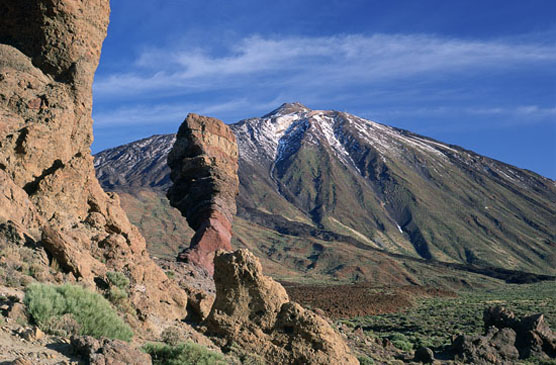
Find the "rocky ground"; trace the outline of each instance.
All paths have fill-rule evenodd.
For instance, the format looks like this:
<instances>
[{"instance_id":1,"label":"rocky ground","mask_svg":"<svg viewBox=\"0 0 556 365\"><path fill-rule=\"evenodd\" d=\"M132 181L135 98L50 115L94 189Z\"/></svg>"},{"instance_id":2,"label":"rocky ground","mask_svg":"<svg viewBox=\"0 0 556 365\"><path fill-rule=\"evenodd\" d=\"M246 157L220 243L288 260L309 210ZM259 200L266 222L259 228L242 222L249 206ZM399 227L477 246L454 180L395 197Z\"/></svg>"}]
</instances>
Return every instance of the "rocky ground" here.
<instances>
[{"instance_id":1,"label":"rocky ground","mask_svg":"<svg viewBox=\"0 0 556 365\"><path fill-rule=\"evenodd\" d=\"M416 298L431 297L447 297L456 295L453 291L419 286L378 286L368 282L345 285L306 285L291 283L284 283L285 287L292 299L311 308L319 308L325 312L327 316L336 319L396 312L414 305Z\"/></svg>"}]
</instances>

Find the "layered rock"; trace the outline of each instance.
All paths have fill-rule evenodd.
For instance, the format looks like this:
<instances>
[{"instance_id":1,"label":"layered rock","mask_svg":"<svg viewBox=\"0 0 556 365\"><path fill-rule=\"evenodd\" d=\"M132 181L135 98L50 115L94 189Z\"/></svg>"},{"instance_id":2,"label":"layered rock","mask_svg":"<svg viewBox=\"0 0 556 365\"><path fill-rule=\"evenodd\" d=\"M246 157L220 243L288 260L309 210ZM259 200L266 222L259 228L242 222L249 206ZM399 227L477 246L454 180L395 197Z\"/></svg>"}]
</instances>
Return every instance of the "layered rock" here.
<instances>
[{"instance_id":1,"label":"layered rock","mask_svg":"<svg viewBox=\"0 0 556 365\"><path fill-rule=\"evenodd\" d=\"M120 271L128 276L133 285L130 297L140 319L146 319L153 315L175 320L185 316L186 296L148 257L143 236L129 223L116 195L104 193L95 177L90 147L92 140L92 83L108 25L110 8L108 0L5 0L0 6L0 180L1 196L0 223L8 221L18 229L18 233L35 242L37 249L46 250L51 261L56 261L67 275L91 285L102 280L107 271Z\"/></svg>"},{"instance_id":2,"label":"layered rock","mask_svg":"<svg viewBox=\"0 0 556 365\"><path fill-rule=\"evenodd\" d=\"M359 364L358 360L353 356L343 339L325 320L314 313L289 300L287 293L281 285L263 274L261 265L257 258L247 250L239 250L231 253L219 252L214 259L215 270L214 277L216 288L216 298L206 323L208 334L214 336L224 348L234 343L246 351L262 356L269 364Z\"/></svg>"},{"instance_id":3,"label":"layered rock","mask_svg":"<svg viewBox=\"0 0 556 365\"><path fill-rule=\"evenodd\" d=\"M174 145L168 156L168 164L171 170L171 179L173 183L167 194L172 206L178 208L189 224L196 232L191 240L190 247L179 255L178 259L199 265L212 274L214 269L213 264L214 253L220 249L231 251L231 224L236 211L236 198L239 188L238 171L238 150L235 136L229 127L218 119L193 114L189 114L179 129Z\"/></svg>"}]
</instances>

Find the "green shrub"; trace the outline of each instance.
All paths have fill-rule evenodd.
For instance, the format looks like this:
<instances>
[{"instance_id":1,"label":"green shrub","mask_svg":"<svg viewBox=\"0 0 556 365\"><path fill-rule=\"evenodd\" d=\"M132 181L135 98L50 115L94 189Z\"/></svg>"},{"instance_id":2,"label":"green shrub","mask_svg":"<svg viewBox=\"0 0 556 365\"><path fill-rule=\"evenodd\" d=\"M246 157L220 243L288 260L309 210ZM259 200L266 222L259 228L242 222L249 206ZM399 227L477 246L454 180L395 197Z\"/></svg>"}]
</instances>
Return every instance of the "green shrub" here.
<instances>
[{"instance_id":1,"label":"green shrub","mask_svg":"<svg viewBox=\"0 0 556 365\"><path fill-rule=\"evenodd\" d=\"M154 365L225 365L224 358L221 354L211 351L204 347L190 342L186 342L173 346L165 344L155 344L153 343L145 344L142 349L147 353L151 355Z\"/></svg>"},{"instance_id":2,"label":"green shrub","mask_svg":"<svg viewBox=\"0 0 556 365\"><path fill-rule=\"evenodd\" d=\"M111 287L108 291L108 298L112 303L117 304L128 298L128 296L127 292L117 287Z\"/></svg>"},{"instance_id":3,"label":"green shrub","mask_svg":"<svg viewBox=\"0 0 556 365\"><path fill-rule=\"evenodd\" d=\"M130 283L129 279L122 273L118 272L108 272L107 271L106 276L108 280L111 285L116 287L123 291L127 291L128 287L129 287Z\"/></svg>"},{"instance_id":4,"label":"green shrub","mask_svg":"<svg viewBox=\"0 0 556 365\"><path fill-rule=\"evenodd\" d=\"M166 327L162 332L160 338L161 336L161 341L169 345L174 346L184 341L184 335L182 331L177 327Z\"/></svg>"},{"instance_id":5,"label":"green shrub","mask_svg":"<svg viewBox=\"0 0 556 365\"><path fill-rule=\"evenodd\" d=\"M79 334L97 337L104 337L129 341L133 335L130 328L116 313L107 300L98 294L78 286L66 284L59 286L35 283L26 288L24 302L33 319L41 329L48 331L50 326L56 319L69 314L79 324Z\"/></svg>"},{"instance_id":6,"label":"green shrub","mask_svg":"<svg viewBox=\"0 0 556 365\"><path fill-rule=\"evenodd\" d=\"M375 364L374 360L370 358L367 356L358 356L358 359L360 363L360 365L373 365Z\"/></svg>"},{"instance_id":7,"label":"green shrub","mask_svg":"<svg viewBox=\"0 0 556 365\"><path fill-rule=\"evenodd\" d=\"M390 335L390 340L395 347L403 351L410 351L413 349L413 345L404 334L398 333L394 333L391 337Z\"/></svg>"},{"instance_id":8,"label":"green shrub","mask_svg":"<svg viewBox=\"0 0 556 365\"><path fill-rule=\"evenodd\" d=\"M394 346L400 350L408 352L413 350L413 344L409 342L396 340L395 341L391 341L393 345Z\"/></svg>"}]
</instances>

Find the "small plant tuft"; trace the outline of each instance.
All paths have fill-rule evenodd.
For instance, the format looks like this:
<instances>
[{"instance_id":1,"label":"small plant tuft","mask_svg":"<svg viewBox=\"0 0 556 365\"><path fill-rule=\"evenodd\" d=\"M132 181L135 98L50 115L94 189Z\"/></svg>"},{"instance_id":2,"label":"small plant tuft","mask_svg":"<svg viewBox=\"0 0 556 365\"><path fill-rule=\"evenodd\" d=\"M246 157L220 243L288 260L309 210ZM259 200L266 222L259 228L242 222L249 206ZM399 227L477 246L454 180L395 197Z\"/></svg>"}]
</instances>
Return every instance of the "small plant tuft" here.
<instances>
[{"instance_id":1,"label":"small plant tuft","mask_svg":"<svg viewBox=\"0 0 556 365\"><path fill-rule=\"evenodd\" d=\"M375 363L373 359L363 355L364 356L359 356L358 359L360 363L360 365L374 365Z\"/></svg>"},{"instance_id":2,"label":"small plant tuft","mask_svg":"<svg viewBox=\"0 0 556 365\"><path fill-rule=\"evenodd\" d=\"M111 271L106 273L106 276L111 286L114 286L125 292L128 290L130 283L129 279L122 273L120 272L113 272Z\"/></svg>"},{"instance_id":3,"label":"small plant tuft","mask_svg":"<svg viewBox=\"0 0 556 365\"><path fill-rule=\"evenodd\" d=\"M203 346L190 342L175 345L148 343L143 346L143 351L151 355L152 359L154 365L225 365L225 363L223 355L209 350Z\"/></svg>"},{"instance_id":4,"label":"small plant tuft","mask_svg":"<svg viewBox=\"0 0 556 365\"><path fill-rule=\"evenodd\" d=\"M57 328L61 321L66 323L69 316L76 324L72 322L71 329L78 329L80 335L90 335L94 337L104 337L128 341L132 338L133 334L129 326L120 318L107 300L98 294L79 286L67 284L59 286L35 283L26 288L24 302L33 319L42 330L49 332Z\"/></svg>"},{"instance_id":5,"label":"small plant tuft","mask_svg":"<svg viewBox=\"0 0 556 365\"><path fill-rule=\"evenodd\" d=\"M398 333L396 333L389 337L393 345L397 348L403 351L409 351L413 350L413 345L404 334Z\"/></svg>"}]
</instances>

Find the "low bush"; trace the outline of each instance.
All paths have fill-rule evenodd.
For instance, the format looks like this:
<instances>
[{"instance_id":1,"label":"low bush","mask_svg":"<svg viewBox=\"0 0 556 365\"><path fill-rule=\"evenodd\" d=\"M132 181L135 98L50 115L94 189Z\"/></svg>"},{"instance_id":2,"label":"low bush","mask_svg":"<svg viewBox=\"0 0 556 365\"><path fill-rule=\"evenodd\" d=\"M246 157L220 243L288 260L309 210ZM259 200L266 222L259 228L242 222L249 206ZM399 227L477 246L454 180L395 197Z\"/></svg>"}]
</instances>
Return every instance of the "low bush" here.
<instances>
[{"instance_id":1,"label":"low bush","mask_svg":"<svg viewBox=\"0 0 556 365\"><path fill-rule=\"evenodd\" d=\"M390 335L390 340L395 347L401 350L406 351L410 351L413 349L413 345L405 335L400 333L396 333L391 336Z\"/></svg>"},{"instance_id":2,"label":"low bush","mask_svg":"<svg viewBox=\"0 0 556 365\"><path fill-rule=\"evenodd\" d=\"M204 347L190 342L174 345L148 343L143 346L142 350L151 355L152 359L154 365L225 365L224 357L221 354L211 351Z\"/></svg>"},{"instance_id":3,"label":"low bush","mask_svg":"<svg viewBox=\"0 0 556 365\"><path fill-rule=\"evenodd\" d=\"M128 278L122 273L118 272L108 272L107 271L106 276L110 284L118 288L122 291L127 291L130 284L130 282Z\"/></svg>"},{"instance_id":4,"label":"low bush","mask_svg":"<svg viewBox=\"0 0 556 365\"><path fill-rule=\"evenodd\" d=\"M364 328L366 333L373 331L379 338L389 337L393 343L392 337L397 333L403 333L407 339L398 339L398 345L405 346L402 342L412 343L414 349L422 346L439 349L450 345L452 336L457 334L478 335L483 332L483 310L495 304L503 306L512 311L519 317L542 313L551 328L556 328L556 287L552 281L531 284L504 284L497 288L465 290L460 291L457 297L445 297L423 298L417 300L417 305L407 309L402 313L394 313L352 318L353 327L360 326Z\"/></svg>"},{"instance_id":5,"label":"low bush","mask_svg":"<svg viewBox=\"0 0 556 365\"><path fill-rule=\"evenodd\" d=\"M49 331L49 327L63 317L69 315L78 323L79 334L97 337L104 337L129 341L133 335L129 326L120 318L107 300L98 294L79 286L66 284L59 286L35 283L27 287L25 294L24 302L33 319L42 330Z\"/></svg>"},{"instance_id":6,"label":"low bush","mask_svg":"<svg viewBox=\"0 0 556 365\"><path fill-rule=\"evenodd\" d=\"M374 365L375 363L373 359L368 357L369 356L359 356L358 359L360 363L360 365Z\"/></svg>"},{"instance_id":7,"label":"low bush","mask_svg":"<svg viewBox=\"0 0 556 365\"><path fill-rule=\"evenodd\" d=\"M174 346L180 343L184 342L185 337L182 331L177 327L166 327L162 332L160 337L162 342L169 345Z\"/></svg>"}]
</instances>

